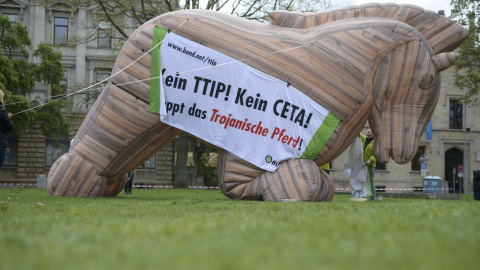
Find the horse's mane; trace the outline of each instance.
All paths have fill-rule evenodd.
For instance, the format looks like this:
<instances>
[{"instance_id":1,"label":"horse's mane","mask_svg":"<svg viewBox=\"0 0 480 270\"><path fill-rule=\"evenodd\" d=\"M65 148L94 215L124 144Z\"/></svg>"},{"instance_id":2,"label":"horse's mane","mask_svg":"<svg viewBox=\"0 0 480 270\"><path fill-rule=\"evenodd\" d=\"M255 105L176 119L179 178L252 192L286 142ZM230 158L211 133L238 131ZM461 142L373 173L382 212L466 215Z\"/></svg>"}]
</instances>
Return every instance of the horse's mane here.
<instances>
[{"instance_id":1,"label":"horse's mane","mask_svg":"<svg viewBox=\"0 0 480 270\"><path fill-rule=\"evenodd\" d=\"M436 54L444 52L450 52L459 46L468 37L468 32L461 26L450 19L440 15L434 11L426 10L416 5L387 3L383 4L375 3L371 3L358 6L351 6L324 11L316 12L305 12L274 11L269 14L272 24L284 27L305 29L335 21L346 19L372 17L396 20L410 25L422 34L428 42Z\"/></svg>"}]
</instances>

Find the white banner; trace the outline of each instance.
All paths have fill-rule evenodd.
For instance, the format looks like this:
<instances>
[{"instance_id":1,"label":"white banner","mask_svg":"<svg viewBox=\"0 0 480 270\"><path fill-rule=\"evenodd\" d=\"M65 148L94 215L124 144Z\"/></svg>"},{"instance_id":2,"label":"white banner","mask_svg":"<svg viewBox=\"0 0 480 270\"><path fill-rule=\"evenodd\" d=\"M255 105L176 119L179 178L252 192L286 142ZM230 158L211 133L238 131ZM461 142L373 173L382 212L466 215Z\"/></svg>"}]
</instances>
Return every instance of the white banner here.
<instances>
[{"instance_id":1,"label":"white banner","mask_svg":"<svg viewBox=\"0 0 480 270\"><path fill-rule=\"evenodd\" d=\"M322 148L339 122L338 118L301 92L286 83L266 74L230 57L174 34L168 33L160 49L162 80L161 84L160 105L161 121L190 133L221 148L225 149L265 170L275 171L282 161L294 158L313 158Z\"/></svg>"}]
</instances>

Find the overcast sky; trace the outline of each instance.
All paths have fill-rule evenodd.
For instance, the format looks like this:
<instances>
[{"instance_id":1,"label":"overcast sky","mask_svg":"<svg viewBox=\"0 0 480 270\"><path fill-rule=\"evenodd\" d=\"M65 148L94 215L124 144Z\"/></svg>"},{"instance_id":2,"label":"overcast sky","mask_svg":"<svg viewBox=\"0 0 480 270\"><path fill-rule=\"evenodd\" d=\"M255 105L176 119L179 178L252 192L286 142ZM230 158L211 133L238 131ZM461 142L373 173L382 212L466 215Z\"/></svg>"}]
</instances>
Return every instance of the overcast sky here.
<instances>
[{"instance_id":1,"label":"overcast sky","mask_svg":"<svg viewBox=\"0 0 480 270\"><path fill-rule=\"evenodd\" d=\"M407 4L411 4L419 6L425 9L428 9L433 11L438 12L438 10L444 10L447 17L450 15L450 10L452 9L450 5L450 0L391 0L387 1L381 0L374 1L376 0L349 0L349 2L353 5L360 5L362 4L375 2L380 3L386 3Z\"/></svg>"}]
</instances>

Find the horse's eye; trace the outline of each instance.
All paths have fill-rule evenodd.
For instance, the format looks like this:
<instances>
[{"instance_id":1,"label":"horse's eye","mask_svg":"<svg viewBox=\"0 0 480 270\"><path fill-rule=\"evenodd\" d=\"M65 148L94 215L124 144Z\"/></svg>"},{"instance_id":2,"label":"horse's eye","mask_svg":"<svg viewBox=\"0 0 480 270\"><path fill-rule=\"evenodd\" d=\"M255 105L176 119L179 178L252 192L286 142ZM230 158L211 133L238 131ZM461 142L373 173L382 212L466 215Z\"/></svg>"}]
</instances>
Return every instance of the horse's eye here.
<instances>
[{"instance_id":1,"label":"horse's eye","mask_svg":"<svg viewBox=\"0 0 480 270\"><path fill-rule=\"evenodd\" d=\"M435 76L429 73L422 75L421 79L420 77L419 88L426 90L432 88L435 84Z\"/></svg>"}]
</instances>

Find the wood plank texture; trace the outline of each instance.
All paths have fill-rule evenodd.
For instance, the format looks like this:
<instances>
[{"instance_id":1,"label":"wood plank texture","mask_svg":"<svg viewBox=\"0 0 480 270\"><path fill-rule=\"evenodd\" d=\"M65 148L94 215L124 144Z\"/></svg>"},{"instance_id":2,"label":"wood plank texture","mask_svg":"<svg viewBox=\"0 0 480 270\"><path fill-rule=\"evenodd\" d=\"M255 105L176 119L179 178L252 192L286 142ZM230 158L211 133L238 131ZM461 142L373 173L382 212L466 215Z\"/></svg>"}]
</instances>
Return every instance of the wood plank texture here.
<instances>
[{"instance_id":1,"label":"wood plank texture","mask_svg":"<svg viewBox=\"0 0 480 270\"><path fill-rule=\"evenodd\" d=\"M70 152L55 162L48 176L49 193L53 196L115 196L121 189L125 173L135 168L175 138L179 130L159 122L159 115L149 113L150 77L152 34L155 26L170 30L181 36L227 55L293 86L342 120L314 161L300 160L285 161L275 173L266 172L228 153L224 153L219 159L219 176L223 194L236 199L280 200L290 198L302 201L329 201L333 195L333 182L317 165L327 163L340 155L352 142L368 121L375 135L374 154L383 163L391 158L400 163L408 162L414 155L438 99L440 83L440 72L455 62L458 57L450 53L436 55L442 52L449 52L461 44L468 34L462 27L435 13L410 5L382 4L368 4L318 13L276 12L271 13L272 25L247 20L227 14L203 10L187 10L168 13L153 19L138 28L124 45L112 70L115 75L104 90L80 127Z\"/></svg>"},{"instance_id":2,"label":"wood plank texture","mask_svg":"<svg viewBox=\"0 0 480 270\"><path fill-rule=\"evenodd\" d=\"M67 154L61 156L53 165L50 170L47 183L47 190L51 196L74 197L79 197L94 198L99 196L104 192L106 184L106 179L98 175L91 163L88 162L79 156L75 155L71 155L67 153Z\"/></svg>"},{"instance_id":3,"label":"wood plank texture","mask_svg":"<svg viewBox=\"0 0 480 270\"><path fill-rule=\"evenodd\" d=\"M333 198L334 190L333 182L328 175L322 170L312 161L304 159L293 159L283 163L275 172L268 172L252 174L252 170L257 167L244 161L229 152L223 150L219 152L218 168L221 168L218 175L220 188L225 195L233 199L242 200L254 200L281 201L285 199L293 199L297 201L305 201L309 202L328 201ZM249 181L244 178L237 176L245 176L247 175L251 176Z\"/></svg>"},{"instance_id":4,"label":"wood plank texture","mask_svg":"<svg viewBox=\"0 0 480 270\"><path fill-rule=\"evenodd\" d=\"M312 12L303 13L299 12L278 11L274 11L269 14L272 24L292 28L300 28L304 29L344 19L372 17L391 19L406 23L414 28L422 34L431 46L435 53L448 52L452 51L460 45L468 37L468 32L450 19L433 11L425 10L420 6L405 4L399 5L392 3L386 3L382 4L376 3L370 3L357 6L352 6L314 13Z\"/></svg>"}]
</instances>

